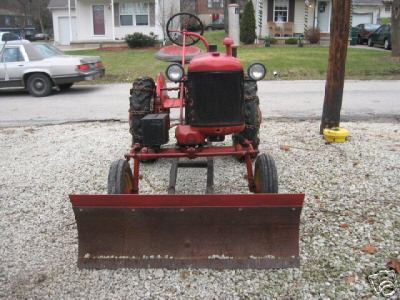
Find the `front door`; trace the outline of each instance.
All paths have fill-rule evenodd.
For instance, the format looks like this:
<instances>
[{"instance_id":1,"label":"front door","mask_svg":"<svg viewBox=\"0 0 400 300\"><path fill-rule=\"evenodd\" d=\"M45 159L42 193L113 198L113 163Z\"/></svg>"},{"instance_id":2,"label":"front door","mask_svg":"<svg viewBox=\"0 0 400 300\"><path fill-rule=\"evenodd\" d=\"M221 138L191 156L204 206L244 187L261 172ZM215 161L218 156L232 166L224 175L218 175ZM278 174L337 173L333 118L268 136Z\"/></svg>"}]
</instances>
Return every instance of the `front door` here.
<instances>
[{"instance_id":1,"label":"front door","mask_svg":"<svg viewBox=\"0 0 400 300\"><path fill-rule=\"evenodd\" d=\"M322 1L317 1L316 11L317 17L317 26L320 30L322 32L329 32L330 30L330 21L331 5L330 1L326 1L320 0Z\"/></svg>"},{"instance_id":2,"label":"front door","mask_svg":"<svg viewBox=\"0 0 400 300\"><path fill-rule=\"evenodd\" d=\"M104 10L104 5L93 5L93 21L94 31L94 35L105 35L105 29Z\"/></svg>"}]
</instances>

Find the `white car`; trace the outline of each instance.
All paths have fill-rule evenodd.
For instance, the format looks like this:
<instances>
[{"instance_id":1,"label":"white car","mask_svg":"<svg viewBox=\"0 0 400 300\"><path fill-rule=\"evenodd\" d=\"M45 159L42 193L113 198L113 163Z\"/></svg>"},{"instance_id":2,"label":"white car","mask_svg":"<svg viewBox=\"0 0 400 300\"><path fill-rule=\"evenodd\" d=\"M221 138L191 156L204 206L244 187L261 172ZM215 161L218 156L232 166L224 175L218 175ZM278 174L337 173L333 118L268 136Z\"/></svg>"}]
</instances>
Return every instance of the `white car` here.
<instances>
[{"instance_id":1,"label":"white car","mask_svg":"<svg viewBox=\"0 0 400 300\"><path fill-rule=\"evenodd\" d=\"M32 96L39 97L48 96L56 86L60 90L69 89L75 82L87 80L93 80L98 77L104 76L105 70L99 56L85 56L65 55L62 51L51 45L30 43L29 41L21 40L0 43L0 89L17 88L26 89Z\"/></svg>"}]
</instances>

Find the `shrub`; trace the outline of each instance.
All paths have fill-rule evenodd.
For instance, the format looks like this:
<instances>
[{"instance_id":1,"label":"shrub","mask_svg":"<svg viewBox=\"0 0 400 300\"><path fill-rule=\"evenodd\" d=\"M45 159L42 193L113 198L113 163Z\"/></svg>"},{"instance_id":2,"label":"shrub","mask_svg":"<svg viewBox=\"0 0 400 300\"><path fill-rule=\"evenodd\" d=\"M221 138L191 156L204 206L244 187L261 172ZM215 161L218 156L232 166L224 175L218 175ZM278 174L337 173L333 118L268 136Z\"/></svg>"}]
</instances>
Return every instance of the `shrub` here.
<instances>
[{"instance_id":1,"label":"shrub","mask_svg":"<svg viewBox=\"0 0 400 300\"><path fill-rule=\"evenodd\" d=\"M383 17L381 18L380 18L378 23L381 25L387 24L391 23L391 17Z\"/></svg>"},{"instance_id":2,"label":"shrub","mask_svg":"<svg viewBox=\"0 0 400 300\"><path fill-rule=\"evenodd\" d=\"M275 44L277 43L277 39L273 37L267 36L264 39L264 45L265 47L269 47L270 45Z\"/></svg>"},{"instance_id":3,"label":"shrub","mask_svg":"<svg viewBox=\"0 0 400 300\"><path fill-rule=\"evenodd\" d=\"M253 43L256 37L255 28L256 30L255 15L253 4L251 0L250 0L245 4L243 15L240 21L240 41L246 44L250 44Z\"/></svg>"},{"instance_id":4,"label":"shrub","mask_svg":"<svg viewBox=\"0 0 400 300\"><path fill-rule=\"evenodd\" d=\"M316 44L319 43L320 39L320 32L319 28L310 28L312 29L308 29L305 33L305 39L309 41L311 45L312 44Z\"/></svg>"},{"instance_id":5,"label":"shrub","mask_svg":"<svg viewBox=\"0 0 400 300\"><path fill-rule=\"evenodd\" d=\"M278 40L276 38L272 37L270 39L270 43L273 44L277 44Z\"/></svg>"},{"instance_id":6,"label":"shrub","mask_svg":"<svg viewBox=\"0 0 400 300\"><path fill-rule=\"evenodd\" d=\"M289 39L285 39L285 44L290 45L296 45L298 43L298 39L296 38L287 38Z\"/></svg>"},{"instance_id":7,"label":"shrub","mask_svg":"<svg viewBox=\"0 0 400 300\"><path fill-rule=\"evenodd\" d=\"M154 34L147 35L137 32L133 33L135 34L130 34L126 35L125 40L130 48L153 47L157 43L156 36L155 38Z\"/></svg>"}]
</instances>

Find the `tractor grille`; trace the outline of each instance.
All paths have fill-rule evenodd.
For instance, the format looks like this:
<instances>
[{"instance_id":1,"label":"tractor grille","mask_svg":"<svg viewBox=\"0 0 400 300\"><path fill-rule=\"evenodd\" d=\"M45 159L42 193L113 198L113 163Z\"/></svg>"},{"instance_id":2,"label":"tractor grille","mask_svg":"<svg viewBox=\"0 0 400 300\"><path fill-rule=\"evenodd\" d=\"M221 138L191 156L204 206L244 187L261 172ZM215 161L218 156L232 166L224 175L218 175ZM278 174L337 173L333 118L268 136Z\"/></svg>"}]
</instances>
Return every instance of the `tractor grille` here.
<instances>
[{"instance_id":1,"label":"tractor grille","mask_svg":"<svg viewBox=\"0 0 400 300\"><path fill-rule=\"evenodd\" d=\"M243 84L243 71L236 71L234 72L192 72L188 74L188 98L185 110L186 112L186 123L195 126L211 127L220 126L240 125L244 123L244 107Z\"/></svg>"}]
</instances>

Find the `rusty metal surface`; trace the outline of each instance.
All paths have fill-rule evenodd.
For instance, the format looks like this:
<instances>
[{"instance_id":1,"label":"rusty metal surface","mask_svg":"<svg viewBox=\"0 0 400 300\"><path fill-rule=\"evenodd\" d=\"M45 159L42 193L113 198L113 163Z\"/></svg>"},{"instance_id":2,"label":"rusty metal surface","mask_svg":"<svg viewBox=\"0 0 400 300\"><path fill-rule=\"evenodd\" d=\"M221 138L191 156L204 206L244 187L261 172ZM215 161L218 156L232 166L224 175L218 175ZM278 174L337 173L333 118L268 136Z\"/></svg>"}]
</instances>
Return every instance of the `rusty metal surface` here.
<instances>
[{"instance_id":1,"label":"rusty metal surface","mask_svg":"<svg viewBox=\"0 0 400 300\"><path fill-rule=\"evenodd\" d=\"M302 203L304 195L278 195L281 200L286 196L287 200L280 207L275 194L248 194L244 195L159 195L155 196L135 195L73 195L71 199L78 228L79 247L78 254L78 266L82 268L167 268L171 269L182 268L252 268L257 269L299 267L299 223ZM161 205L155 208L166 198L178 198L170 207ZM180 203L185 203L184 208L174 207ZM125 198L115 202L116 206L111 205L119 197ZM151 203L146 206L142 204L147 200ZM230 200L230 196L240 196ZM216 206L209 206L213 202ZM202 207L201 200L205 202Z\"/></svg>"}]
</instances>

